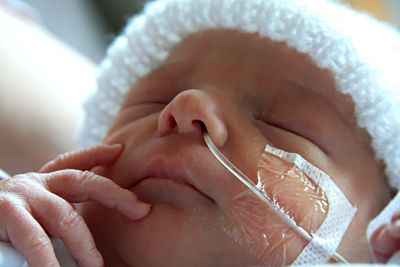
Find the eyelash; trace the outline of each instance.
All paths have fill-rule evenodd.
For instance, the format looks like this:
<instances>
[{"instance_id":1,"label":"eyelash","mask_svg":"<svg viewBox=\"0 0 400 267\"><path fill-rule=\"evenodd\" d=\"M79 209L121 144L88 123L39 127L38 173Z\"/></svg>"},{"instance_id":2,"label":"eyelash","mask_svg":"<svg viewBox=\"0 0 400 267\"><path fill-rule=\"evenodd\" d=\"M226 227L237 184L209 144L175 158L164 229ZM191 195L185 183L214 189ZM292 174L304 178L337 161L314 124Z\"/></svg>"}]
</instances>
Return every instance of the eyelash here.
<instances>
[{"instance_id":1,"label":"eyelash","mask_svg":"<svg viewBox=\"0 0 400 267\"><path fill-rule=\"evenodd\" d=\"M269 121L264 120L266 119L258 118L254 118L257 120L270 126L283 130L292 134L294 134L300 136L304 138L304 137L291 129L288 129L288 128L276 123Z\"/></svg>"},{"instance_id":2,"label":"eyelash","mask_svg":"<svg viewBox=\"0 0 400 267\"><path fill-rule=\"evenodd\" d=\"M259 118L255 117L254 119L260 122L272 127L277 128L284 131L297 136L306 140L309 142L314 144L320 147L316 142L309 137L300 132L282 125L274 122L268 121L262 118Z\"/></svg>"}]
</instances>

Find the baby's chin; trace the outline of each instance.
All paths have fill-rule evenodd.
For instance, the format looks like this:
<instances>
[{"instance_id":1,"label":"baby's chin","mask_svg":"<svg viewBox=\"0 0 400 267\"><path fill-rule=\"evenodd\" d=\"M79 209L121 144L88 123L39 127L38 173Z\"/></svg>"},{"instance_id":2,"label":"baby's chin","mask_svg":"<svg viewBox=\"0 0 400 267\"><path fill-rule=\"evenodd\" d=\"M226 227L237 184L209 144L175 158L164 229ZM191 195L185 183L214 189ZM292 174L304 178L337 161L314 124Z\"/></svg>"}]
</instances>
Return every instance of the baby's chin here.
<instances>
[{"instance_id":1,"label":"baby's chin","mask_svg":"<svg viewBox=\"0 0 400 267\"><path fill-rule=\"evenodd\" d=\"M99 249L104 257L108 266L247 266L260 265L267 266L288 265L296 258L305 244L296 234L282 223L280 219L271 214L264 226L257 223L252 216L249 221L243 220L238 223L227 212L223 212L218 206L203 202L195 198L188 206L177 204L180 200L177 196L175 200L161 198L151 200L152 206L151 212L143 219L136 221L131 221L116 211L105 207L93 202L83 204L82 213L92 232ZM268 229L267 224L271 226L270 232L263 236L259 229ZM187 192L183 199L188 198L192 192Z\"/></svg>"},{"instance_id":2,"label":"baby's chin","mask_svg":"<svg viewBox=\"0 0 400 267\"><path fill-rule=\"evenodd\" d=\"M196 205L190 208L179 208L163 203L153 203L150 214L141 220L131 221L114 210L109 209L95 203L86 203L82 208L82 213L92 232L99 249L104 257L108 266L247 266L259 263L256 257L249 251L239 244L228 234L224 232L225 219L215 207L200 205Z\"/></svg>"}]
</instances>

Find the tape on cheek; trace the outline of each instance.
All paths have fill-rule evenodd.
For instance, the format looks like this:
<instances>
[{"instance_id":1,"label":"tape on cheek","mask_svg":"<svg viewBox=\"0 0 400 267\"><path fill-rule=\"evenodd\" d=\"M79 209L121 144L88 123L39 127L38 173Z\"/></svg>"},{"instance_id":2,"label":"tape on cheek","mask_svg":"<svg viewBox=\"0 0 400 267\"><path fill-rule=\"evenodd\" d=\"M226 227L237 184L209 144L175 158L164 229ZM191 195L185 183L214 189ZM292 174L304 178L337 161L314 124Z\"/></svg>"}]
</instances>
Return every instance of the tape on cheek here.
<instances>
[{"instance_id":1,"label":"tape on cheek","mask_svg":"<svg viewBox=\"0 0 400 267\"><path fill-rule=\"evenodd\" d=\"M326 262L333 256L331 255L337 256L336 251L357 210L356 208L352 206L344 194L331 178L324 172L305 160L304 158L297 154L293 153L289 153L284 151L267 145L265 151L295 164L306 176L311 178L321 189L325 194L329 203L329 208L325 219L314 235L312 239L293 263L293 265L306 265L317 264L322 262Z\"/></svg>"},{"instance_id":2,"label":"tape on cheek","mask_svg":"<svg viewBox=\"0 0 400 267\"><path fill-rule=\"evenodd\" d=\"M353 207L340 189L330 177L324 172L305 160L303 157L295 153L290 153L267 145L265 151L292 163L316 184L318 185L325 194L329 203L329 208L325 219L314 235L312 239L293 263L293 265L306 265L317 264L323 262L327 262L333 256L337 260L344 260L336 251L341 241L355 214L357 209Z\"/></svg>"},{"instance_id":3,"label":"tape on cheek","mask_svg":"<svg viewBox=\"0 0 400 267\"><path fill-rule=\"evenodd\" d=\"M346 230L354 215L355 211L340 190L327 175L306 161L299 155L267 146L264 153L261 157L258 166L258 189L265 193L271 201L277 207L299 226L311 233L316 233L316 238L309 243L301 237L285 223L250 190L246 190L235 197L232 202L232 213L229 218L239 227L233 227L227 232L237 242L241 244L257 256L261 264L277 265L298 264L305 264L326 262L336 250ZM340 210L344 208L347 210L340 214ZM334 217L338 215L338 220Z\"/></svg>"},{"instance_id":4,"label":"tape on cheek","mask_svg":"<svg viewBox=\"0 0 400 267\"><path fill-rule=\"evenodd\" d=\"M274 211L250 190L245 190L232 199L232 212L230 216L230 221L234 221L236 226L227 233L239 243L252 252L258 259L260 264L277 266L291 264L307 243L280 218L276 215ZM326 216L328 208L327 198L320 188L292 163L286 161L270 153L264 153L260 159L257 168L258 181L257 186L271 201L277 207L299 226L310 232L315 232Z\"/></svg>"},{"instance_id":5,"label":"tape on cheek","mask_svg":"<svg viewBox=\"0 0 400 267\"><path fill-rule=\"evenodd\" d=\"M257 264L269 266L283 266L287 265L295 259L287 251L293 251L297 246L297 256L301 249L305 244L294 231L290 228L262 201L249 190L245 190L232 200L232 210L227 216L227 220L230 224L225 226L224 230L233 240L251 253L256 259Z\"/></svg>"},{"instance_id":6,"label":"tape on cheek","mask_svg":"<svg viewBox=\"0 0 400 267\"><path fill-rule=\"evenodd\" d=\"M273 201L275 205L280 206L282 211L295 221L297 225L303 228L310 233L314 233L318 228L327 215L329 207L327 197L323 190L311 179L293 163L285 160L271 153L265 152L260 158L257 171L258 179L257 187L261 190Z\"/></svg>"}]
</instances>

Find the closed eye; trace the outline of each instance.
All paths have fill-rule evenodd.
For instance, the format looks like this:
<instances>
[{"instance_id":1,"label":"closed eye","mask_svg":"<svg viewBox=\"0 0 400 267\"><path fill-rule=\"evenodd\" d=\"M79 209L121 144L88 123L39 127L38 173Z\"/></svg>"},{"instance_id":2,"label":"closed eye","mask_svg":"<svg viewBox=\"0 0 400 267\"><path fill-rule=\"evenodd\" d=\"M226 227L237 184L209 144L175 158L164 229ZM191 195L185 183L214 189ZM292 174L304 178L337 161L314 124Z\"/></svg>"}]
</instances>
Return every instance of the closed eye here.
<instances>
[{"instance_id":1,"label":"closed eye","mask_svg":"<svg viewBox=\"0 0 400 267\"><path fill-rule=\"evenodd\" d=\"M281 124L275 123L277 122L266 121L265 119L259 118L254 118L257 120L268 125L273 127L278 128L285 131L303 138L308 140L308 141L312 142L313 141L304 136L297 131L295 131L292 129L288 127Z\"/></svg>"},{"instance_id":2,"label":"closed eye","mask_svg":"<svg viewBox=\"0 0 400 267\"><path fill-rule=\"evenodd\" d=\"M313 145L323 152L323 153L328 154L327 150L323 148L325 147L317 140L316 140L305 134L305 131L300 131L298 128L300 127L289 127L289 126L274 122L268 121L262 118L253 118L257 121L262 125L264 125L267 127L272 127L281 131L283 131L290 134L298 137ZM260 130L268 137L269 133L265 130L266 128ZM261 126L261 128L265 128L263 127Z\"/></svg>"}]
</instances>

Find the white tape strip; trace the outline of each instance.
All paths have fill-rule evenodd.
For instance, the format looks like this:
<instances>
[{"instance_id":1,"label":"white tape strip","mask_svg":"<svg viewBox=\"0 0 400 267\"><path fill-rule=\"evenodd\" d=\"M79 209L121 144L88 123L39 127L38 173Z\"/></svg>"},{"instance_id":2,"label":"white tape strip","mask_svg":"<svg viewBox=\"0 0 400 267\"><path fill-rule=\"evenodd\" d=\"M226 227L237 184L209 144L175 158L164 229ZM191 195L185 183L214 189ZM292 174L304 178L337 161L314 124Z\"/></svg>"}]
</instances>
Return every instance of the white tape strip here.
<instances>
[{"instance_id":1,"label":"white tape strip","mask_svg":"<svg viewBox=\"0 0 400 267\"><path fill-rule=\"evenodd\" d=\"M330 176L307 161L301 156L295 153L291 153L266 145L265 151L294 164L319 186L325 193L328 199L329 205L328 213L326 218L318 230L313 236L313 240L305 247L293 264L294 265L304 265L317 264L322 262L326 262L330 259L337 249L356 212L356 208L352 206L343 193L330 177Z\"/></svg>"}]
</instances>

